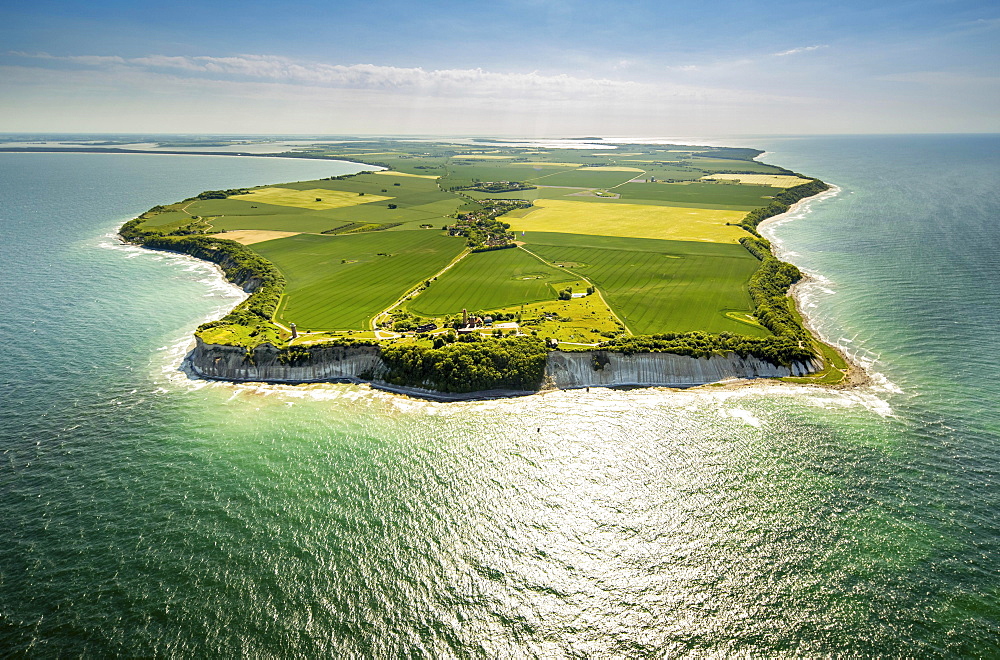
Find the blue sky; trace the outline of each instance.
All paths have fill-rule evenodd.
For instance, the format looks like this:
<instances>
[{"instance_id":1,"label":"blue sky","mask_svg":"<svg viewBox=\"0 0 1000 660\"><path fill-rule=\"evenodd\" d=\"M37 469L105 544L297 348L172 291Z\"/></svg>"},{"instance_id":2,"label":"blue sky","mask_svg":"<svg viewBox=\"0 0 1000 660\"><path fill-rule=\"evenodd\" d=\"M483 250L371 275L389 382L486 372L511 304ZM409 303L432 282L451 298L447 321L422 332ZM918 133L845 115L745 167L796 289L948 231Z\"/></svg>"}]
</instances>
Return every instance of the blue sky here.
<instances>
[{"instance_id":1,"label":"blue sky","mask_svg":"<svg viewBox=\"0 0 1000 660\"><path fill-rule=\"evenodd\" d=\"M0 4L0 131L458 134L676 136L763 134L922 132L992 132L1000 130L1000 3L954 1L870 2L620 2L497 0L490 2L156 2L42 2Z\"/></svg>"}]
</instances>

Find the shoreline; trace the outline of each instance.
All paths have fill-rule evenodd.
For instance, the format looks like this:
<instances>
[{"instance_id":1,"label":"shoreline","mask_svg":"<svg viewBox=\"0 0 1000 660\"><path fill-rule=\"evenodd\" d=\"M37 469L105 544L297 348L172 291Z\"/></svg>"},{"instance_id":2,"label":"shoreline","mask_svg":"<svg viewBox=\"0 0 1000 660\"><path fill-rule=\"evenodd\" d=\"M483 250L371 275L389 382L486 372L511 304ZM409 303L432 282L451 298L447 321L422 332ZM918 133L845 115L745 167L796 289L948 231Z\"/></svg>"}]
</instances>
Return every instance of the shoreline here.
<instances>
[{"instance_id":1,"label":"shoreline","mask_svg":"<svg viewBox=\"0 0 1000 660\"><path fill-rule=\"evenodd\" d=\"M803 385L815 388L839 390L848 389L868 384L871 380L866 371L838 347L823 340L806 315L801 312L802 306L793 286L789 293L802 317L803 323L818 340L838 353L849 366L844 381L834 384L785 381L785 377L803 378L806 373L774 374L762 374L751 372L749 376L733 374L719 378L696 381L688 380L666 382L654 379L647 379L605 384L595 382L558 386L553 383L544 385L537 390L489 390L461 393L442 392L416 387L394 385L374 379L361 378L352 373L318 379L314 378L254 378L247 375L233 377L207 374L193 364L203 350L225 347L205 344L195 337L195 348L188 347L175 368L190 379L219 382L291 385L323 383L348 383L367 386L371 389L405 397L441 402L478 401L502 398L513 398L562 390L598 388L623 390L652 388L671 391L696 390L709 388L727 390L744 389L764 382L770 385ZM789 214L803 210L801 204L815 199L825 192L796 202L786 213L769 218L762 223L785 220ZM186 254L190 258L203 263L211 264L220 279L237 289L245 289L227 279L221 265ZM158 252L173 252L127 242L119 235L120 243ZM841 190L836 187L831 196L838 194ZM717 356L725 360L736 356Z\"/></svg>"},{"instance_id":2,"label":"shoreline","mask_svg":"<svg viewBox=\"0 0 1000 660\"><path fill-rule=\"evenodd\" d=\"M837 354L844 363L814 357L801 364L795 362L783 373L763 371L745 364L727 373L703 374L700 368L692 368L698 375L664 378L665 374L651 372L626 376L627 380L613 376L608 381L579 374L559 384L547 382L536 390L486 390L462 393L450 393L417 387L391 385L378 378L359 378L359 372L327 372L319 379L316 374L282 373L252 369L248 370L233 363L229 370L205 369L194 363L203 355L228 348L222 345L204 344L199 337L194 349L187 352L179 366L188 376L200 379L233 382L261 382L287 384L326 382L349 382L367 385L373 389L411 397L441 401L478 400L514 397L563 389L580 389L592 387L627 389L656 387L676 390L707 387L739 388L759 383L762 378L784 384L819 386L826 389L846 389L868 384L871 380L866 370L839 347L825 340L816 329L814 321L805 312L799 288L796 284L788 290L801 322L817 341ZM23 148L6 150L22 152L139 153L162 155L194 155L278 157L274 154L255 154L228 152L172 152L97 148L99 149ZM797 201L783 213L764 219L759 225L763 227L790 220L793 213L801 213L813 201L820 201L840 194L841 188L832 185L829 189ZM215 265L218 276L235 287L247 291L246 287L228 280L221 265L212 261L198 259ZM832 378L837 371L843 374L839 383L819 382L823 378ZM724 361L738 358L735 353L713 355ZM121 236L119 226L119 237L124 244L160 251L141 244L130 243ZM808 373L818 374L815 382L808 382ZM609 352L621 359L632 354ZM803 282L809 282L813 278L803 273ZM251 366L256 364L255 357L246 358ZM779 258L778 251L772 248L775 258ZM318 157L304 160L326 160ZM277 348L265 343L271 351ZM804 369L808 365L817 371Z\"/></svg>"},{"instance_id":3,"label":"shoreline","mask_svg":"<svg viewBox=\"0 0 1000 660\"><path fill-rule=\"evenodd\" d=\"M851 389L871 385L873 381L872 376L864 365L840 346L825 337L819 330L803 303L801 289L806 285L816 282L816 278L804 271L802 279L791 286L788 294L792 299L805 327L822 343L834 350L848 364L848 371L844 382L831 385L801 383L805 385L817 386L829 389ZM810 203L821 202L841 194L844 190L835 184L827 184L831 187L826 191L803 199L795 203L785 212L765 219L758 226L758 230L763 234L762 229L802 219L790 216L800 212L808 213ZM787 257L788 249L779 249L780 244L771 241L774 255L781 260L791 262Z\"/></svg>"},{"instance_id":4,"label":"shoreline","mask_svg":"<svg viewBox=\"0 0 1000 660\"><path fill-rule=\"evenodd\" d=\"M297 160L308 160L335 163L349 163L367 166L376 167L380 170L385 168L355 161L309 156L301 156L287 155L288 152L264 153L238 152L216 152L194 151L122 149L110 148L68 148L46 147L33 148L27 147L0 147L0 153L76 153L122 155L138 154L143 155L200 156L245 157L278 158Z\"/></svg>"}]
</instances>

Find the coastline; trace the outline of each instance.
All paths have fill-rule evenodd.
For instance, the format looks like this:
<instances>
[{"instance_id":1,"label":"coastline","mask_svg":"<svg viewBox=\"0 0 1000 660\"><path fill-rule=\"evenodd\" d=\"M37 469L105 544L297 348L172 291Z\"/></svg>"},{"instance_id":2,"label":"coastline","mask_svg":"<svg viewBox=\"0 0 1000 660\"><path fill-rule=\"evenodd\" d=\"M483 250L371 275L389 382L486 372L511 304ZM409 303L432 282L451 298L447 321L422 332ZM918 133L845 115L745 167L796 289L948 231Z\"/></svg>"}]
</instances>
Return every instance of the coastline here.
<instances>
[{"instance_id":1,"label":"coastline","mask_svg":"<svg viewBox=\"0 0 1000 660\"><path fill-rule=\"evenodd\" d=\"M331 365L327 353L337 345L317 346L303 362L289 362L284 354L282 366L272 362L279 350L270 343L263 343L253 350L241 349L239 357L227 354L238 347L203 342L197 334L195 345L182 361L191 369L183 369L189 376L218 381L284 383L350 382L367 384L372 388L403 395L442 401L486 399L519 396L561 389L579 389L593 387L624 389L647 387L686 389L707 386L732 388L758 383L761 378L833 389L843 389L865 384L870 380L863 368L836 346L823 340L807 316L796 286L787 290L801 323L817 340L845 361L841 364L819 357L791 363L762 363L753 356L741 357L735 353L716 353L704 359L670 353L617 353L612 348L601 352L615 361L617 365L605 371L603 366L593 366L594 374L588 373L593 356L589 352L579 365L575 359L563 364L550 353L544 379L535 390L487 390L453 393L412 386L391 385L381 379L390 375L377 347L371 359L379 363L360 370ZM789 220L793 213L800 213L810 202L838 195L841 189L835 187L799 200L784 212L759 222L760 226ZM251 293L257 286L251 279L241 284L226 278L227 265L199 258L213 264L224 281ZM691 362L681 368L657 361L662 355ZM214 362L224 361L221 368L208 367L198 360L214 354ZM844 375L837 383L820 382L823 378L838 372ZM257 155L215 152L195 155ZM170 249L134 244L152 250ZM562 371L559 379L553 376L553 369ZM640 366L633 364L632 357L639 358ZM660 370L650 368L648 364L659 364ZM334 356L333 361L339 363L343 358ZM119 232L123 243L130 244ZM694 365L703 361L710 366Z\"/></svg>"},{"instance_id":2,"label":"coastline","mask_svg":"<svg viewBox=\"0 0 1000 660\"><path fill-rule=\"evenodd\" d=\"M802 288L816 282L816 278L804 271L802 279L792 285L789 292L804 326L814 335L816 339L836 352L849 365L845 381L836 384L806 383L802 384L832 389L851 389L870 385L873 381L871 374L862 362L822 334L816 324L815 320L810 315L802 297ZM774 237L773 230L778 226L801 219L794 214L809 213L809 206L815 202L821 202L841 194L844 190L835 184L828 184L831 188L814 196L805 198L795 203L785 212L765 219L758 226L758 230L763 234L765 229L771 229L770 237ZM783 248L780 242L771 241L773 251L776 257L783 261L793 262L788 259L788 250Z\"/></svg>"},{"instance_id":3,"label":"coastline","mask_svg":"<svg viewBox=\"0 0 1000 660\"><path fill-rule=\"evenodd\" d=\"M124 149L95 147L91 148L25 147L0 147L0 153L76 153L126 155L130 154L153 155L207 156L246 157L281 158L299 160L314 160L328 162L355 162L346 160L309 156L287 155L288 152L271 153L233 152L217 152L193 151Z\"/></svg>"}]
</instances>

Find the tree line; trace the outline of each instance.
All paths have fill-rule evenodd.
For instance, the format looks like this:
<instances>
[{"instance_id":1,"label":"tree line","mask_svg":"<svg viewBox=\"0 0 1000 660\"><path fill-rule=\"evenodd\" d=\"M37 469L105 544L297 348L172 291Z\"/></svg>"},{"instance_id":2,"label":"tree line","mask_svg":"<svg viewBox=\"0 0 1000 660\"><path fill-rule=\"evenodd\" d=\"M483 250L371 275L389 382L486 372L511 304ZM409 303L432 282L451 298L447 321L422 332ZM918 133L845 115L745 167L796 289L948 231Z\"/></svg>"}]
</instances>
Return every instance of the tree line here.
<instances>
[{"instance_id":1,"label":"tree line","mask_svg":"<svg viewBox=\"0 0 1000 660\"><path fill-rule=\"evenodd\" d=\"M670 353L700 358L728 355L733 352L742 357L752 356L776 365L790 366L794 362L808 361L816 356L811 349L803 346L794 338L782 336L753 337L725 332L717 334L696 331L684 333L671 333L624 337L604 342L591 351L611 351L630 355L640 353Z\"/></svg>"},{"instance_id":2,"label":"tree line","mask_svg":"<svg viewBox=\"0 0 1000 660\"><path fill-rule=\"evenodd\" d=\"M459 393L499 389L530 391L539 390L543 379L548 351L544 341L535 337L512 337L503 339L486 338L450 343L437 348L395 344L383 345L379 351L389 371L383 380L391 384Z\"/></svg>"},{"instance_id":3,"label":"tree line","mask_svg":"<svg viewBox=\"0 0 1000 660\"><path fill-rule=\"evenodd\" d=\"M801 200L828 190L829 186L821 180L811 179L806 183L788 188L774 196L773 200L766 206L752 210L737 224L755 236L760 236L757 230L758 225L766 219L788 211L793 204Z\"/></svg>"}]
</instances>

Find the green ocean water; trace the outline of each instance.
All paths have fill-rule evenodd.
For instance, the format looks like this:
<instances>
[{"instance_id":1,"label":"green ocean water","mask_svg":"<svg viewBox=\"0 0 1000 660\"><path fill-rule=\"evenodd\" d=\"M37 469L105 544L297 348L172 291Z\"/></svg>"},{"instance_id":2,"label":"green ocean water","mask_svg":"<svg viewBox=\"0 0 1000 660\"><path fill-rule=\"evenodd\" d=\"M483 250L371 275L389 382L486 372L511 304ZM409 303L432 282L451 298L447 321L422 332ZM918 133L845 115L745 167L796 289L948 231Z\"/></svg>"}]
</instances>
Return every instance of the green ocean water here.
<instances>
[{"instance_id":1,"label":"green ocean water","mask_svg":"<svg viewBox=\"0 0 1000 660\"><path fill-rule=\"evenodd\" d=\"M192 259L120 246L111 237L117 225L151 206L209 189L311 178L353 171L351 165L275 159L77 154L0 154L0 303L6 320L0 330L0 655L61 656L605 657L858 655L951 657L1000 655L1000 545L998 293L1000 139L995 136L773 138L752 142L771 152L763 160L821 177L839 189L767 228L787 257L812 275L800 293L818 331L859 357L873 373L872 386L843 392L767 384L734 390L558 392L516 400L442 404L402 398L351 385L272 386L207 383L177 370L194 327L239 299L211 268Z\"/></svg>"}]
</instances>

